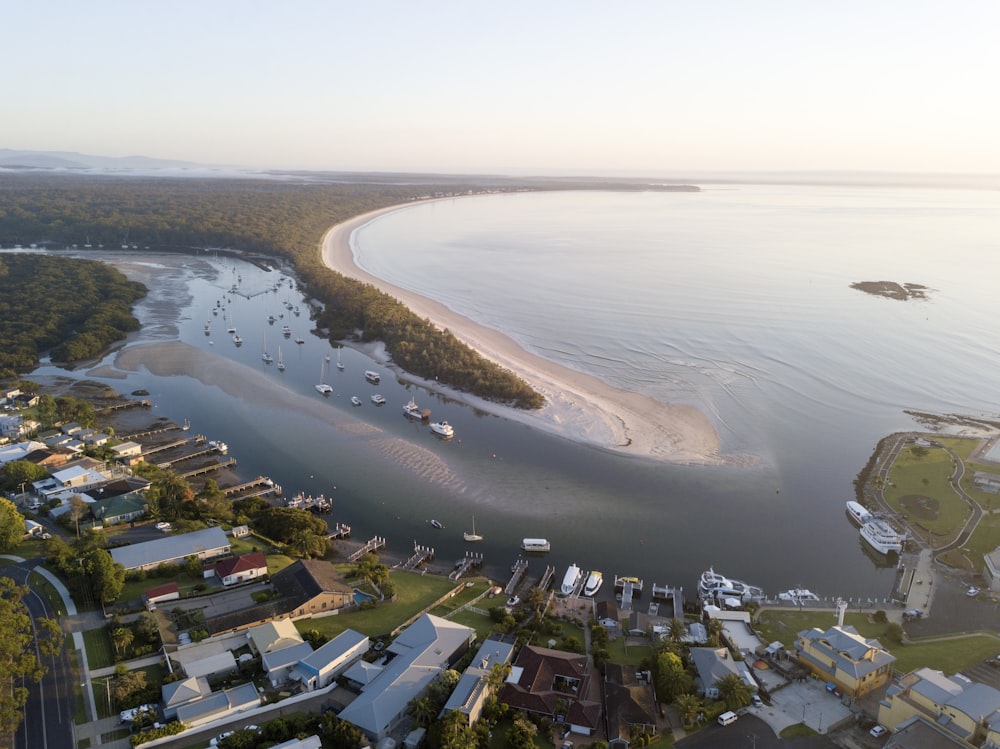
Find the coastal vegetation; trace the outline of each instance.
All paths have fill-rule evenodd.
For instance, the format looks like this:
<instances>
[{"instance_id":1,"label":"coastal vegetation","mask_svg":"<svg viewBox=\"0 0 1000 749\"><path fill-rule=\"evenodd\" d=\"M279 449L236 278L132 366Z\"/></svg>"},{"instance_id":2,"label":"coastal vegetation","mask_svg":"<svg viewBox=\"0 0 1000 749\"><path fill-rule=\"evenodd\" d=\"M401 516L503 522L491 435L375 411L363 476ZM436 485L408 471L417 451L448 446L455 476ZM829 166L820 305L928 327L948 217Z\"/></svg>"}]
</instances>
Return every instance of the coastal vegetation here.
<instances>
[{"instance_id":1,"label":"coastal vegetation","mask_svg":"<svg viewBox=\"0 0 1000 749\"><path fill-rule=\"evenodd\" d=\"M131 314L131 305L147 293L143 285L129 280L117 270L100 262L32 254L11 254L0 257L0 377L8 377L37 368L41 353L48 352L54 362L73 362L92 358L139 327L139 321Z\"/></svg>"},{"instance_id":2,"label":"coastal vegetation","mask_svg":"<svg viewBox=\"0 0 1000 749\"><path fill-rule=\"evenodd\" d=\"M521 408L540 408L544 398L513 373L479 355L448 332L413 314L404 304L372 287L327 269L320 257L319 242L329 227L362 213L427 197L441 191L431 185L313 184L241 180L190 180L7 176L0 179L0 246L28 243L59 249L117 248L196 252L235 247L240 251L222 250L268 266L278 257L293 264L309 295L323 305L315 323L334 340L356 337L364 341L381 340L397 365L410 373L489 399ZM58 355L84 359L86 347L97 345L102 329L80 330ZM21 372L37 364L37 351L18 349ZM464 193L483 185L451 184L439 187L452 193ZM74 283L63 279L62 294L75 293ZM46 339L43 349L63 342ZM34 310L21 299L20 308Z\"/></svg>"}]
</instances>

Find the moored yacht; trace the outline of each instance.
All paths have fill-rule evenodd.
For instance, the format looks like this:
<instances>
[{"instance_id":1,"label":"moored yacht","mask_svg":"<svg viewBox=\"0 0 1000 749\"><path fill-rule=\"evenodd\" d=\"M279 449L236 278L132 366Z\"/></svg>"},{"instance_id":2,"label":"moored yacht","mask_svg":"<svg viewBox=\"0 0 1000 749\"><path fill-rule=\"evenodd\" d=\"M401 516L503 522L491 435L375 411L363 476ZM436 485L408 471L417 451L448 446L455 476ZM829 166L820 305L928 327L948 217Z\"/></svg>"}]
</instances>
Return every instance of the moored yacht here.
<instances>
[{"instance_id":1,"label":"moored yacht","mask_svg":"<svg viewBox=\"0 0 1000 749\"><path fill-rule=\"evenodd\" d=\"M584 594L587 596L594 596L600 588L603 582L603 576L602 572L595 570L591 571L584 588Z\"/></svg>"},{"instance_id":2,"label":"moored yacht","mask_svg":"<svg viewBox=\"0 0 1000 749\"><path fill-rule=\"evenodd\" d=\"M851 519L858 525L862 525L866 522L871 519L872 515L866 508L856 501L846 501L846 510Z\"/></svg>"},{"instance_id":3,"label":"moored yacht","mask_svg":"<svg viewBox=\"0 0 1000 749\"><path fill-rule=\"evenodd\" d=\"M451 438L454 434L454 429L447 421L431 423L430 425L430 429L437 434L441 436Z\"/></svg>"},{"instance_id":4,"label":"moored yacht","mask_svg":"<svg viewBox=\"0 0 1000 749\"><path fill-rule=\"evenodd\" d=\"M376 405L383 405L386 403L386 399L380 394L375 393L371 397L371 401Z\"/></svg>"},{"instance_id":5,"label":"moored yacht","mask_svg":"<svg viewBox=\"0 0 1000 749\"><path fill-rule=\"evenodd\" d=\"M403 406L404 415L410 418L418 419L422 419L422 411L416 403L412 396L408 403Z\"/></svg>"},{"instance_id":6,"label":"moored yacht","mask_svg":"<svg viewBox=\"0 0 1000 749\"><path fill-rule=\"evenodd\" d=\"M861 526L860 535L872 548L883 554L887 554L891 552L901 553L905 537L899 534L884 520L873 517Z\"/></svg>"},{"instance_id":7,"label":"moored yacht","mask_svg":"<svg viewBox=\"0 0 1000 749\"><path fill-rule=\"evenodd\" d=\"M568 567L561 586L561 593L564 595L570 595L575 591L583 574L582 570L574 563Z\"/></svg>"},{"instance_id":8,"label":"moored yacht","mask_svg":"<svg viewBox=\"0 0 1000 749\"><path fill-rule=\"evenodd\" d=\"M716 599L722 597L737 598L745 602L756 598L763 597L763 590L757 586L753 586L741 581L728 578L716 572L711 567L701 574L698 585L698 594L701 599Z\"/></svg>"}]
</instances>

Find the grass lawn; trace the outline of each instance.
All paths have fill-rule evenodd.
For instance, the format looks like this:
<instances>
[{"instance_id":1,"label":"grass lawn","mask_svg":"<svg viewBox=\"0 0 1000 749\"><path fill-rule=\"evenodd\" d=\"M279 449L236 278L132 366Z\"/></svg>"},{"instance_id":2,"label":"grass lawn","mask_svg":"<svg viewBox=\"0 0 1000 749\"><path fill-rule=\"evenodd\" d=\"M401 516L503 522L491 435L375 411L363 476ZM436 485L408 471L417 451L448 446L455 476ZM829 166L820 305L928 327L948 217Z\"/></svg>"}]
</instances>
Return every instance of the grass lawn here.
<instances>
[{"instance_id":1,"label":"grass lawn","mask_svg":"<svg viewBox=\"0 0 1000 749\"><path fill-rule=\"evenodd\" d=\"M898 454L889 473L889 486L885 487L884 496L892 509L911 522L940 538L951 536L965 521L970 513L968 506L951 487L949 480L955 469L951 456L941 448L909 445Z\"/></svg>"},{"instance_id":2,"label":"grass lawn","mask_svg":"<svg viewBox=\"0 0 1000 749\"><path fill-rule=\"evenodd\" d=\"M32 588L42 593L46 600L57 616L64 616L66 613L64 601L53 585L44 577L36 572L31 572L29 581Z\"/></svg>"},{"instance_id":3,"label":"grass lawn","mask_svg":"<svg viewBox=\"0 0 1000 749\"><path fill-rule=\"evenodd\" d=\"M471 582L473 586L463 588L453 597L448 599L429 612L437 616L443 617L470 602L487 591L489 587L488 581L482 578L464 581L466 585ZM478 608L489 608L485 605L477 605ZM483 600L479 604L484 604L488 601Z\"/></svg>"},{"instance_id":4,"label":"grass lawn","mask_svg":"<svg viewBox=\"0 0 1000 749\"><path fill-rule=\"evenodd\" d=\"M439 576L400 571L390 571L390 578L396 587L397 598L394 602L380 605L367 611L356 611L329 617L298 620L295 625L301 632L316 629L330 638L350 628L372 637L384 636L455 587L455 583Z\"/></svg>"},{"instance_id":5,"label":"grass lawn","mask_svg":"<svg viewBox=\"0 0 1000 749\"><path fill-rule=\"evenodd\" d=\"M449 617L449 620L475 629L477 634L477 641L480 643L489 637L493 630L494 624L490 617L471 611L467 610Z\"/></svg>"},{"instance_id":6,"label":"grass lawn","mask_svg":"<svg viewBox=\"0 0 1000 749\"><path fill-rule=\"evenodd\" d=\"M625 637L619 637L613 640L609 640L608 645L609 656L608 660L613 663L632 665L639 665L643 660L652 657L652 648L647 646L625 648Z\"/></svg>"},{"instance_id":7,"label":"grass lawn","mask_svg":"<svg viewBox=\"0 0 1000 749\"><path fill-rule=\"evenodd\" d=\"M113 649L107 629L103 627L83 631L83 635L88 665L91 670L115 665Z\"/></svg>"},{"instance_id":8,"label":"grass lawn","mask_svg":"<svg viewBox=\"0 0 1000 749\"><path fill-rule=\"evenodd\" d=\"M912 641L905 645L896 645L888 641L884 636L886 625L870 622L864 613L847 613L844 623L855 627L864 637L878 639L882 644L897 660L894 668L897 673L907 673L921 667L933 668L949 674L958 672L976 663L993 656L1000 647L1000 638L986 633L969 635L953 639L923 642L919 640ZM793 646L798 632L813 627L827 629L833 621L829 613L769 610L761 613L755 625L766 642L780 641L789 649Z\"/></svg>"},{"instance_id":9,"label":"grass lawn","mask_svg":"<svg viewBox=\"0 0 1000 749\"><path fill-rule=\"evenodd\" d=\"M507 739L507 734L514 726L512 718L505 718L496 725L492 731L492 737L489 744L489 749L507 749L510 745ZM543 749L551 749L554 743L543 741L540 736L536 735L533 746Z\"/></svg>"},{"instance_id":10,"label":"grass lawn","mask_svg":"<svg viewBox=\"0 0 1000 749\"><path fill-rule=\"evenodd\" d=\"M145 592L151 588L171 582L176 582L181 596L184 597L193 591L196 585L205 582L201 577L195 581L183 572L175 576L159 577L151 574L142 580L130 580L126 581L118 598L119 602L141 600Z\"/></svg>"}]
</instances>

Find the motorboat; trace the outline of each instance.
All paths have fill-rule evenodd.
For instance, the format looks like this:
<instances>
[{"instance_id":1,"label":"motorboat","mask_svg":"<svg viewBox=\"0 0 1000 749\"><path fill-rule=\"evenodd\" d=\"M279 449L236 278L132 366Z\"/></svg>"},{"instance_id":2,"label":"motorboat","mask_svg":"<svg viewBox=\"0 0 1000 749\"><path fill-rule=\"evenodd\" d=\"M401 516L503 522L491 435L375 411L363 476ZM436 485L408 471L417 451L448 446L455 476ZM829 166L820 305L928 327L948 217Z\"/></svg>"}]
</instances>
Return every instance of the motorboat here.
<instances>
[{"instance_id":1,"label":"motorboat","mask_svg":"<svg viewBox=\"0 0 1000 749\"><path fill-rule=\"evenodd\" d=\"M465 542L477 542L483 540L483 536L476 533L474 515L472 521L472 532L464 532L463 535Z\"/></svg>"},{"instance_id":2,"label":"motorboat","mask_svg":"<svg viewBox=\"0 0 1000 749\"><path fill-rule=\"evenodd\" d=\"M846 510L850 518L859 526L871 519L872 515L863 505L855 501L846 501Z\"/></svg>"},{"instance_id":3,"label":"motorboat","mask_svg":"<svg viewBox=\"0 0 1000 749\"><path fill-rule=\"evenodd\" d=\"M901 553L905 537L899 534L883 519L873 517L860 527L860 536L874 549L883 554L887 554L891 552Z\"/></svg>"},{"instance_id":4,"label":"motorboat","mask_svg":"<svg viewBox=\"0 0 1000 749\"><path fill-rule=\"evenodd\" d=\"M328 395L333 392L333 388L325 383L320 383L315 386L318 392L324 395Z\"/></svg>"},{"instance_id":5,"label":"motorboat","mask_svg":"<svg viewBox=\"0 0 1000 749\"><path fill-rule=\"evenodd\" d=\"M435 519L432 519L429 521L431 526L437 529L444 529L445 526L439 521Z\"/></svg>"},{"instance_id":6,"label":"motorboat","mask_svg":"<svg viewBox=\"0 0 1000 749\"><path fill-rule=\"evenodd\" d=\"M380 375L376 372L368 370L364 374L365 378L369 383L374 384L380 384Z\"/></svg>"},{"instance_id":7,"label":"motorboat","mask_svg":"<svg viewBox=\"0 0 1000 749\"><path fill-rule=\"evenodd\" d=\"M355 396L351 396L351 401L352 405L357 406L363 405L362 404L362 402L359 397Z\"/></svg>"},{"instance_id":8,"label":"motorboat","mask_svg":"<svg viewBox=\"0 0 1000 749\"><path fill-rule=\"evenodd\" d=\"M521 548L527 552L548 552L552 549L550 543L547 539L541 538L523 538Z\"/></svg>"},{"instance_id":9,"label":"motorboat","mask_svg":"<svg viewBox=\"0 0 1000 749\"><path fill-rule=\"evenodd\" d=\"M410 418L418 419L422 419L422 412L418 405L416 404L414 399L411 397L410 401L403 406L404 415Z\"/></svg>"},{"instance_id":10,"label":"motorboat","mask_svg":"<svg viewBox=\"0 0 1000 749\"><path fill-rule=\"evenodd\" d=\"M451 438L454 434L454 429L449 423L445 421L435 422L430 424L430 429L437 434L441 436Z\"/></svg>"},{"instance_id":11,"label":"motorboat","mask_svg":"<svg viewBox=\"0 0 1000 749\"><path fill-rule=\"evenodd\" d=\"M583 574L582 570L574 563L569 566L563 580L560 590L563 595L571 595L576 589Z\"/></svg>"},{"instance_id":12,"label":"motorboat","mask_svg":"<svg viewBox=\"0 0 1000 749\"><path fill-rule=\"evenodd\" d=\"M755 598L763 598L763 589L746 583L742 581L729 578L715 572L711 567L701 574L698 584L698 590L699 598L714 600L722 597L737 598L747 602Z\"/></svg>"},{"instance_id":13,"label":"motorboat","mask_svg":"<svg viewBox=\"0 0 1000 749\"><path fill-rule=\"evenodd\" d=\"M304 339L300 336L299 336L294 339L295 344L304 344Z\"/></svg>"},{"instance_id":14,"label":"motorboat","mask_svg":"<svg viewBox=\"0 0 1000 749\"><path fill-rule=\"evenodd\" d=\"M589 575L586 583L584 587L584 595L593 597L598 591L603 583L603 576L602 572L596 570L592 570Z\"/></svg>"},{"instance_id":15,"label":"motorboat","mask_svg":"<svg viewBox=\"0 0 1000 749\"><path fill-rule=\"evenodd\" d=\"M219 441L209 441L208 446L223 455L228 453L228 446L225 442Z\"/></svg>"},{"instance_id":16,"label":"motorboat","mask_svg":"<svg viewBox=\"0 0 1000 749\"><path fill-rule=\"evenodd\" d=\"M802 604L808 602L818 602L820 599L818 595L807 589L792 589L778 594L779 600L786 601L790 601L798 604Z\"/></svg>"},{"instance_id":17,"label":"motorboat","mask_svg":"<svg viewBox=\"0 0 1000 749\"><path fill-rule=\"evenodd\" d=\"M282 330L283 336L288 339L291 335L291 329L288 325L284 325Z\"/></svg>"},{"instance_id":18,"label":"motorboat","mask_svg":"<svg viewBox=\"0 0 1000 749\"><path fill-rule=\"evenodd\" d=\"M386 399L380 394L375 393L371 397L371 401L376 405L383 405L386 403Z\"/></svg>"},{"instance_id":19,"label":"motorboat","mask_svg":"<svg viewBox=\"0 0 1000 749\"><path fill-rule=\"evenodd\" d=\"M234 343L236 347L238 347L242 345L243 341L242 337L237 333L233 335L233 343Z\"/></svg>"}]
</instances>

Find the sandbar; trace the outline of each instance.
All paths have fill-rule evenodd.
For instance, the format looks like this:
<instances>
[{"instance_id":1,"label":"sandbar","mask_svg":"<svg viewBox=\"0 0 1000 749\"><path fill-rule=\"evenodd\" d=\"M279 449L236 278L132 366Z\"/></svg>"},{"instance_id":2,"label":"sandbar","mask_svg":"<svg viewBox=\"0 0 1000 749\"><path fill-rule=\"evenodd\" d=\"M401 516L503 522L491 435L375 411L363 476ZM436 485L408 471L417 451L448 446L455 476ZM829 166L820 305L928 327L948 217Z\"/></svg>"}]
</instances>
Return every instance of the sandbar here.
<instances>
[{"instance_id":1,"label":"sandbar","mask_svg":"<svg viewBox=\"0 0 1000 749\"><path fill-rule=\"evenodd\" d=\"M322 239L322 260L328 267L346 276L369 284L400 301L417 315L450 332L485 357L514 372L545 397L545 405L540 409L528 411L494 403L407 375L410 379L481 409L569 439L627 455L666 462L690 464L720 464L743 461L728 460L720 454L719 438L715 427L700 409L686 404L666 404L646 395L617 388L591 375L573 370L529 352L502 332L480 324L458 313L441 303L387 282L368 273L356 264L352 244L353 233L378 217L408 207L396 206L364 214L332 227Z\"/></svg>"}]
</instances>

